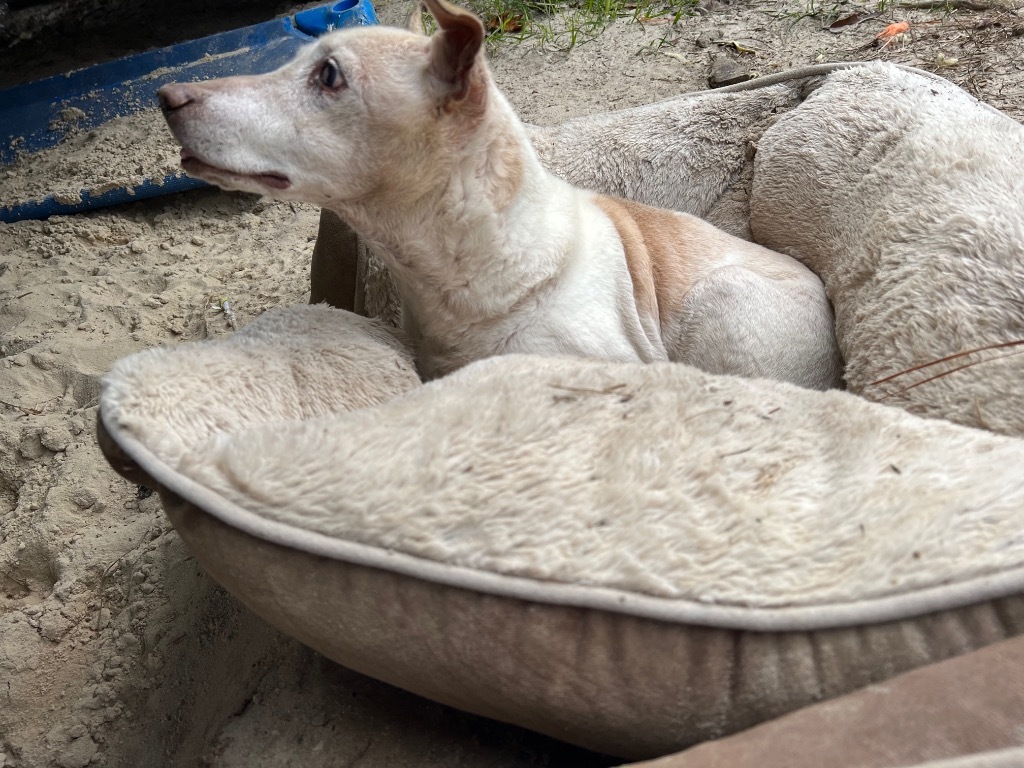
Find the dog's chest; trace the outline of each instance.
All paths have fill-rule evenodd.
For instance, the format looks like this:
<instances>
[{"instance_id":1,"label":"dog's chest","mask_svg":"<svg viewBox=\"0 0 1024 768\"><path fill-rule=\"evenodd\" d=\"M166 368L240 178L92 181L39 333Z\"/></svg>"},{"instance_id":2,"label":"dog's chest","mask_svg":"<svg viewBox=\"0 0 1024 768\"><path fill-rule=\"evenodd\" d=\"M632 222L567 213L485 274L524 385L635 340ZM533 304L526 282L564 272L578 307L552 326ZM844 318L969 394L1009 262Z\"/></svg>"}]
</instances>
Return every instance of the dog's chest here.
<instances>
[{"instance_id":1,"label":"dog's chest","mask_svg":"<svg viewBox=\"0 0 1024 768\"><path fill-rule=\"evenodd\" d=\"M603 294L592 285L584 286L566 281L553 287L543 300L508 315L443 332L436 328L426 331L411 313L406 314L405 330L413 341L420 375L426 378L438 378L477 360L502 354L528 354L546 356L571 356L633 362L660 360L661 355L644 353L637 345L636 333L624 316L613 292Z\"/></svg>"},{"instance_id":2,"label":"dog's chest","mask_svg":"<svg viewBox=\"0 0 1024 768\"><path fill-rule=\"evenodd\" d=\"M516 326L512 319L507 317L494 320L459 326L455 325L445 328L438 328L436 322L431 328L425 328L407 307L403 307L403 326L414 346L418 370L424 379L439 378L477 360L521 350L509 348L516 345Z\"/></svg>"}]
</instances>

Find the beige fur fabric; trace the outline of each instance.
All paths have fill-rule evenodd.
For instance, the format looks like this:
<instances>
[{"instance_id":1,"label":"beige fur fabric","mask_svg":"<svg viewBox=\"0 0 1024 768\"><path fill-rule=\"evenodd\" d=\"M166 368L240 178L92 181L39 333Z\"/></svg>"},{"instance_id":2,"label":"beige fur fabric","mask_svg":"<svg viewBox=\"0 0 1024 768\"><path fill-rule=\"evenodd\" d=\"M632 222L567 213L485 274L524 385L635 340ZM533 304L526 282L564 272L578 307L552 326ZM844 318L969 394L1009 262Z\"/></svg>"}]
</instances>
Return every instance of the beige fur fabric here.
<instances>
[{"instance_id":1,"label":"beige fur fabric","mask_svg":"<svg viewBox=\"0 0 1024 768\"><path fill-rule=\"evenodd\" d=\"M331 366L354 366L357 352L329 356L313 331L315 355L306 353L297 332L275 371L263 354L246 365L233 350L271 333L259 321L247 335L219 344L158 351L121 362L108 381L103 410L121 428L139 436L178 471L263 520L331 538L473 571L701 604L764 608L852 603L949 585L962 585L1024 565L1020 510L1024 505L1024 443L888 410L846 393L815 393L780 384L709 375L679 365L613 365L601 362L509 356L490 360L371 409L341 415L332 397L352 386ZM347 313L310 309L320 328L339 329ZM297 375L294 360L316 361L316 375ZM297 309L267 317L271 329L281 317L298 323ZM358 366L364 372L383 371L367 354ZM287 403L303 404L287 423Z\"/></svg>"},{"instance_id":2,"label":"beige fur fabric","mask_svg":"<svg viewBox=\"0 0 1024 768\"><path fill-rule=\"evenodd\" d=\"M202 342L184 348L186 356L158 347L118 361L105 379L104 402L121 416L121 427L143 439L147 447L173 466L194 449L196 441L214 432L242 431L250 424L303 420L382 403L420 384L401 332L376 321L320 306L301 306L271 311L231 337L228 343ZM163 423L155 430L154 418Z\"/></svg>"},{"instance_id":3,"label":"beige fur fabric","mask_svg":"<svg viewBox=\"0 0 1024 768\"><path fill-rule=\"evenodd\" d=\"M983 347L1024 341L1024 127L948 84L882 65L834 73L801 107L786 114L761 138L755 168L750 221L756 241L799 258L822 277L836 312L837 334L847 365L846 378L851 392L917 413L1013 435L1024 435L1024 345L1001 347L957 357L938 365L926 364Z\"/></svg>"},{"instance_id":4,"label":"beige fur fabric","mask_svg":"<svg viewBox=\"0 0 1024 768\"><path fill-rule=\"evenodd\" d=\"M991 644L1024 631L1020 479L1023 441L916 417L839 392L813 392L774 382L712 376L680 365L615 365L574 359L506 357L481 362L423 387L410 382L407 358L379 325L339 310L301 307L269 313L241 333L221 341L153 351L122 360L105 381L100 410L109 433L161 490L166 510L198 561L234 594L277 626L347 666L437 700L624 757L653 757L736 731L913 668ZM284 325L291 341L271 349ZM332 337L343 354L327 354Z\"/></svg>"}]
</instances>

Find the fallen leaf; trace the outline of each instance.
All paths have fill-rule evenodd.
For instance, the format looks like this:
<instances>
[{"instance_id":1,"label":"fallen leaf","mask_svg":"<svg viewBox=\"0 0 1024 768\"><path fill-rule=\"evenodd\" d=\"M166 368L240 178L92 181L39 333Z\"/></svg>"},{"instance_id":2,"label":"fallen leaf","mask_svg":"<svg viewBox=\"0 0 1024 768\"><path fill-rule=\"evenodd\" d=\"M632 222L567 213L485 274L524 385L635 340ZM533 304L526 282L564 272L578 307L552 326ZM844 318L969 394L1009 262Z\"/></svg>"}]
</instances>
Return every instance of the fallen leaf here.
<instances>
[{"instance_id":1,"label":"fallen leaf","mask_svg":"<svg viewBox=\"0 0 1024 768\"><path fill-rule=\"evenodd\" d=\"M854 12L839 17L829 24L827 28L831 31L838 33L845 27L855 25L877 16L877 12L868 13L860 12Z\"/></svg>"},{"instance_id":2,"label":"fallen leaf","mask_svg":"<svg viewBox=\"0 0 1024 768\"><path fill-rule=\"evenodd\" d=\"M907 33L910 28L909 23L904 21L887 25L882 31L876 35L875 40L882 42L886 42L899 35Z\"/></svg>"},{"instance_id":3,"label":"fallen leaf","mask_svg":"<svg viewBox=\"0 0 1024 768\"><path fill-rule=\"evenodd\" d=\"M756 56L758 53L755 49L747 47L734 40L712 40L713 43L726 46L731 47L738 52L741 53L751 54Z\"/></svg>"},{"instance_id":4,"label":"fallen leaf","mask_svg":"<svg viewBox=\"0 0 1024 768\"><path fill-rule=\"evenodd\" d=\"M488 32L516 33L523 30L524 22L524 17L520 14L506 13L501 13L490 18L487 23Z\"/></svg>"}]
</instances>

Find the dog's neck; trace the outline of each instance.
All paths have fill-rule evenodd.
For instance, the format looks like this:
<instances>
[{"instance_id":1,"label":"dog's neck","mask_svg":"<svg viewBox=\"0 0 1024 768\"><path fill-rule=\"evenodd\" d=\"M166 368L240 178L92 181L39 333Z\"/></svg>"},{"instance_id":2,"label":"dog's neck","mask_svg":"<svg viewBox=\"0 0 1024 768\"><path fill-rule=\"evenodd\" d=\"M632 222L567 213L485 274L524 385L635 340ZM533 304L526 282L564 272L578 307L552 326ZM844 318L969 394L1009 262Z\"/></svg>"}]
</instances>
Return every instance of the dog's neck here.
<instances>
[{"instance_id":1,"label":"dog's neck","mask_svg":"<svg viewBox=\"0 0 1024 768\"><path fill-rule=\"evenodd\" d=\"M337 205L335 211L381 255L395 278L407 310L421 318L421 330L426 334L460 333L472 326L506 314L560 271L570 235L567 211L551 211L551 201L567 199L551 190L568 186L543 168L517 115L490 82L486 111L475 129L445 161L441 172L422 185L413 184L414 194L376 196L369 204Z\"/></svg>"}]
</instances>

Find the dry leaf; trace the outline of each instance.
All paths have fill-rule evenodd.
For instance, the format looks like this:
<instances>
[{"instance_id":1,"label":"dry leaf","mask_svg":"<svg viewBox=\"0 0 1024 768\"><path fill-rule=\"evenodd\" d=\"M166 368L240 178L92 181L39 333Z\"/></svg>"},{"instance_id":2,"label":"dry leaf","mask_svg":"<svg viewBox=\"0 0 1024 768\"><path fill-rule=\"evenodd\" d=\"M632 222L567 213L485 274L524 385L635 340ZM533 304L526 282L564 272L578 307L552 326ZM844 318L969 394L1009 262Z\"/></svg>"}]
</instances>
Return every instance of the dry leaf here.
<instances>
[{"instance_id":1,"label":"dry leaf","mask_svg":"<svg viewBox=\"0 0 1024 768\"><path fill-rule=\"evenodd\" d=\"M741 53L751 54L756 56L758 53L755 49L747 47L734 40L712 40L713 43L726 46L731 47L738 52Z\"/></svg>"},{"instance_id":2,"label":"dry leaf","mask_svg":"<svg viewBox=\"0 0 1024 768\"><path fill-rule=\"evenodd\" d=\"M847 26L852 26L877 16L877 12L868 13L860 12L854 12L838 18L828 25L829 30L837 33Z\"/></svg>"},{"instance_id":3,"label":"dry leaf","mask_svg":"<svg viewBox=\"0 0 1024 768\"><path fill-rule=\"evenodd\" d=\"M487 22L487 28L489 32L517 33L523 30L524 23L524 19L521 14L503 13L491 17Z\"/></svg>"}]
</instances>

